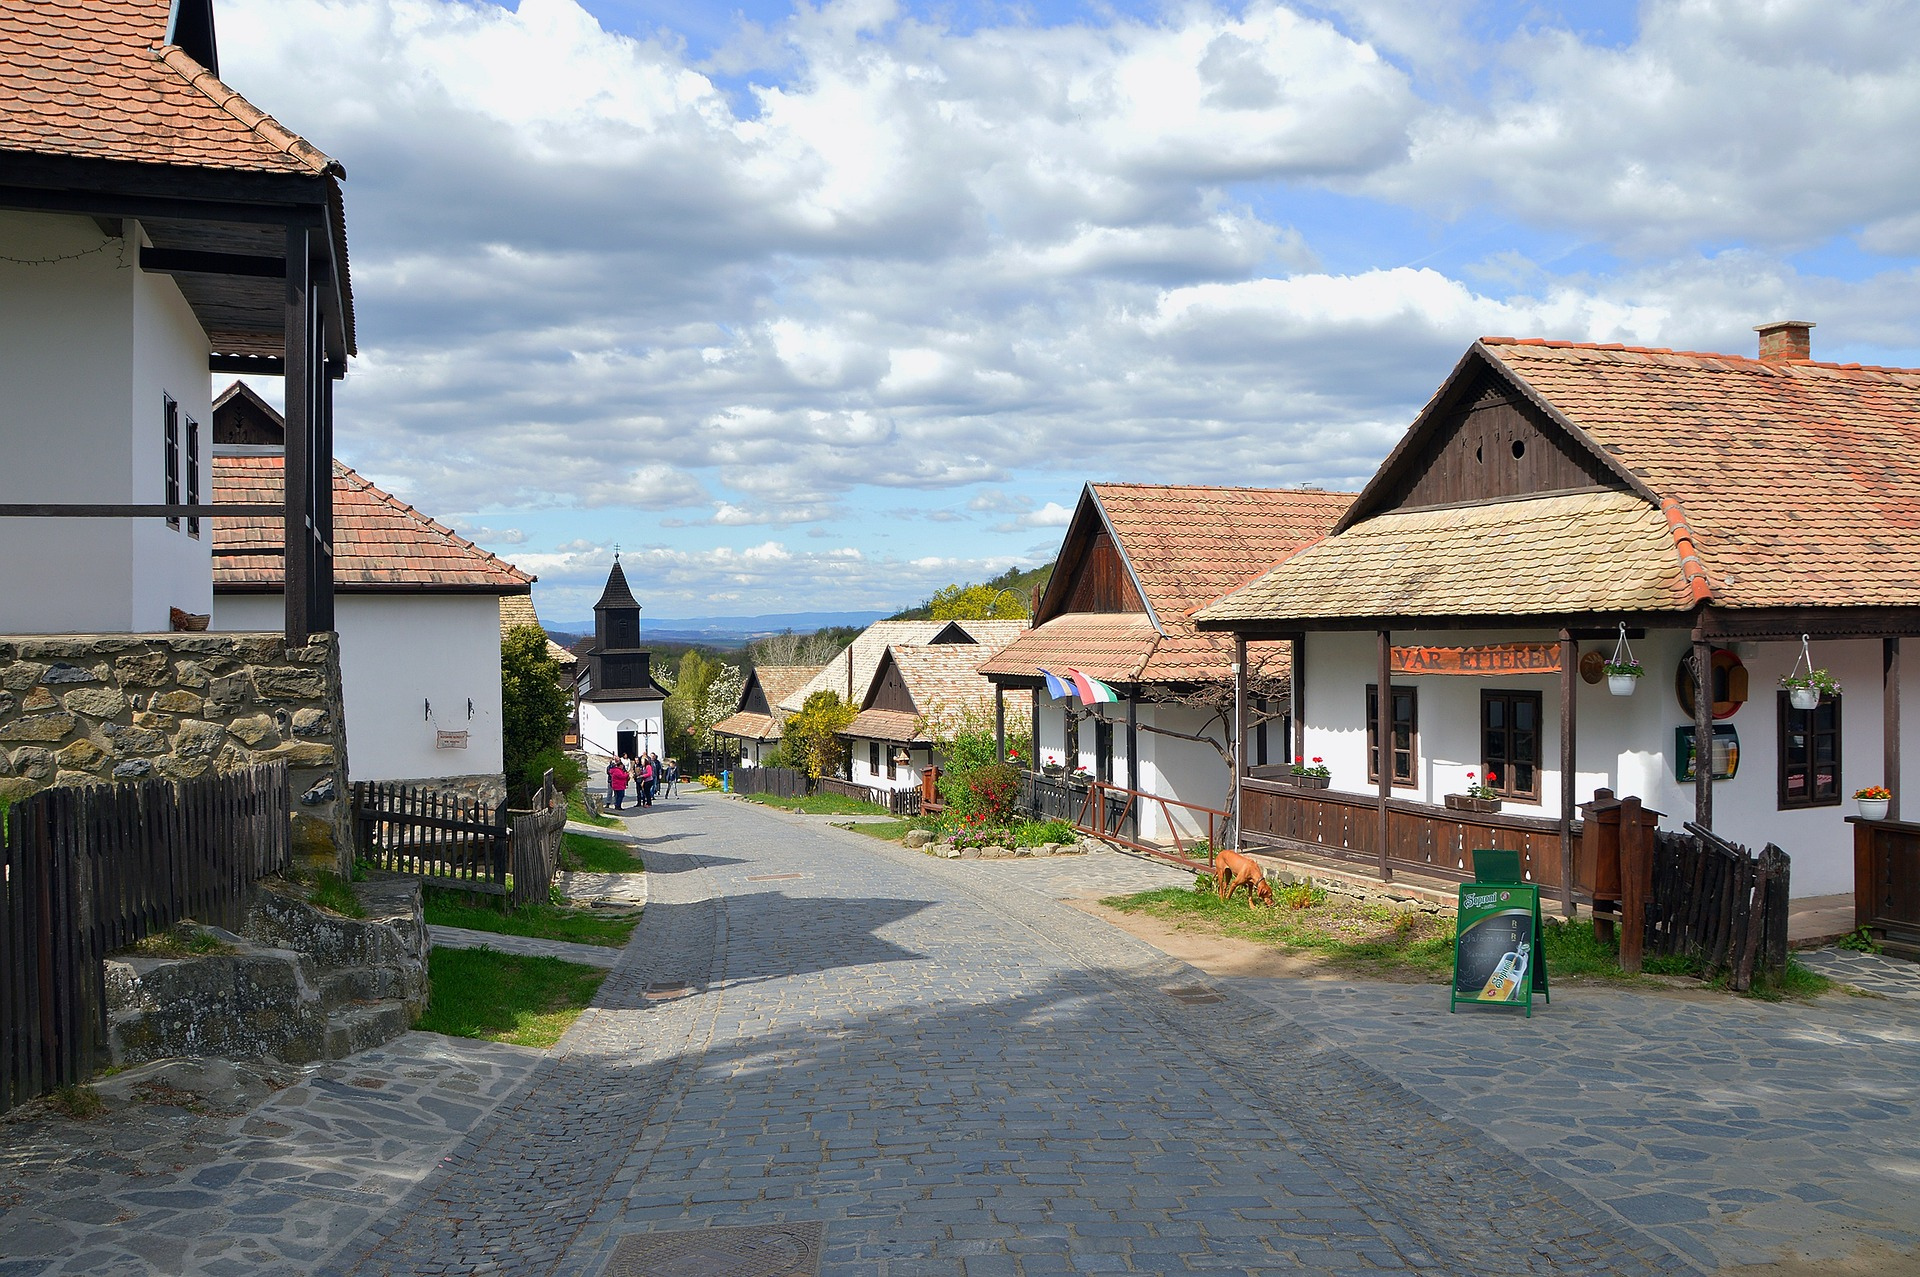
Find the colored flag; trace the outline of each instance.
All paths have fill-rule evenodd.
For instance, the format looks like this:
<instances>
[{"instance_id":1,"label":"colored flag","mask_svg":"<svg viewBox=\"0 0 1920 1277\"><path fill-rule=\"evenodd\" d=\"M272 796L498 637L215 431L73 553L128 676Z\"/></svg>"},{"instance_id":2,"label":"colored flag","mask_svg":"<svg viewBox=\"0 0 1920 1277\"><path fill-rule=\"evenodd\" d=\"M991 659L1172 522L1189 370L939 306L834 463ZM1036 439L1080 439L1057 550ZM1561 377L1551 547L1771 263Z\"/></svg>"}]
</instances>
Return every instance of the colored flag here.
<instances>
[{"instance_id":1,"label":"colored flag","mask_svg":"<svg viewBox=\"0 0 1920 1277\"><path fill-rule=\"evenodd\" d=\"M1077 692L1084 703L1089 704L1110 703L1117 702L1120 698L1112 687L1077 670L1067 670Z\"/></svg>"},{"instance_id":2,"label":"colored flag","mask_svg":"<svg viewBox=\"0 0 1920 1277\"><path fill-rule=\"evenodd\" d=\"M1075 688L1070 682L1045 669L1039 669L1039 673L1043 676L1046 681L1050 697L1057 699L1065 698L1070 699L1075 695Z\"/></svg>"}]
</instances>

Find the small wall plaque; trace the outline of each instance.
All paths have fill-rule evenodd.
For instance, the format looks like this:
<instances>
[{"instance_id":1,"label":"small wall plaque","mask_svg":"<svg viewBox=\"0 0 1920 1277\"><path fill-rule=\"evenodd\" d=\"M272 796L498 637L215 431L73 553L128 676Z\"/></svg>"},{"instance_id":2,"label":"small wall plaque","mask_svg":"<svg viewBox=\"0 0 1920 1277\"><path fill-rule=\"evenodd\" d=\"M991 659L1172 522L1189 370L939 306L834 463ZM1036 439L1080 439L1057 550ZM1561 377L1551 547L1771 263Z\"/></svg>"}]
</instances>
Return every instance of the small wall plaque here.
<instances>
[{"instance_id":1,"label":"small wall plaque","mask_svg":"<svg viewBox=\"0 0 1920 1277\"><path fill-rule=\"evenodd\" d=\"M469 731L453 731L437 730L436 735L436 749L468 749Z\"/></svg>"}]
</instances>

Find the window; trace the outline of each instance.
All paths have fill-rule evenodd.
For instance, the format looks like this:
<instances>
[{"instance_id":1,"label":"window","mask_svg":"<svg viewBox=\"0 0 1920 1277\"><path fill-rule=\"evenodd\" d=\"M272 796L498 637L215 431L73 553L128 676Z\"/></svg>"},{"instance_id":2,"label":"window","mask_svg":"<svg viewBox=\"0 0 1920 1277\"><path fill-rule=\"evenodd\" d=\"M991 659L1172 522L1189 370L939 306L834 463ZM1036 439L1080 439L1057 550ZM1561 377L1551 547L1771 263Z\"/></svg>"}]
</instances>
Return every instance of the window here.
<instances>
[{"instance_id":1,"label":"window","mask_svg":"<svg viewBox=\"0 0 1920 1277\"><path fill-rule=\"evenodd\" d=\"M1786 691L1778 691L1780 756L1778 803L1780 810L1836 805L1842 803L1841 758L1841 697L1823 696L1814 710L1794 710Z\"/></svg>"},{"instance_id":2,"label":"window","mask_svg":"<svg viewBox=\"0 0 1920 1277\"><path fill-rule=\"evenodd\" d=\"M200 425L195 419L186 418L186 502L192 506L200 503ZM191 516L187 520L187 532L190 537L196 538L200 536L201 520Z\"/></svg>"},{"instance_id":3,"label":"window","mask_svg":"<svg viewBox=\"0 0 1920 1277\"><path fill-rule=\"evenodd\" d=\"M871 741L869 747L869 764L870 774L875 776L879 775L881 768L881 744L877 741Z\"/></svg>"},{"instance_id":4,"label":"window","mask_svg":"<svg viewBox=\"0 0 1920 1277\"><path fill-rule=\"evenodd\" d=\"M1482 736L1480 781L1502 796L1523 800L1538 800L1542 701L1540 692L1481 691L1481 726Z\"/></svg>"},{"instance_id":5,"label":"window","mask_svg":"<svg viewBox=\"0 0 1920 1277\"><path fill-rule=\"evenodd\" d=\"M163 395L164 477L164 503L170 505L179 504L181 500L179 411L176 402L169 396ZM167 527L176 530L180 529L180 520L176 517L168 517L165 521Z\"/></svg>"},{"instance_id":6,"label":"window","mask_svg":"<svg viewBox=\"0 0 1920 1277\"><path fill-rule=\"evenodd\" d=\"M885 749L885 767L886 775L889 780L897 779L897 764L898 752L889 745Z\"/></svg>"},{"instance_id":7,"label":"window","mask_svg":"<svg viewBox=\"0 0 1920 1277\"><path fill-rule=\"evenodd\" d=\"M1390 689L1391 708L1392 756L1393 784L1413 786L1415 777L1417 731L1417 700L1415 688L1393 685ZM1368 779L1378 783L1378 684L1368 684L1366 690L1366 703Z\"/></svg>"},{"instance_id":8,"label":"window","mask_svg":"<svg viewBox=\"0 0 1920 1277\"><path fill-rule=\"evenodd\" d=\"M1095 722L1095 774L1097 779L1103 783L1111 783L1113 779L1113 766L1114 756L1113 741L1114 735L1112 722L1104 718L1097 718Z\"/></svg>"},{"instance_id":9,"label":"window","mask_svg":"<svg viewBox=\"0 0 1920 1277\"><path fill-rule=\"evenodd\" d=\"M1079 720L1069 708L1065 713L1064 740L1064 764L1067 771L1071 772L1079 768Z\"/></svg>"}]
</instances>

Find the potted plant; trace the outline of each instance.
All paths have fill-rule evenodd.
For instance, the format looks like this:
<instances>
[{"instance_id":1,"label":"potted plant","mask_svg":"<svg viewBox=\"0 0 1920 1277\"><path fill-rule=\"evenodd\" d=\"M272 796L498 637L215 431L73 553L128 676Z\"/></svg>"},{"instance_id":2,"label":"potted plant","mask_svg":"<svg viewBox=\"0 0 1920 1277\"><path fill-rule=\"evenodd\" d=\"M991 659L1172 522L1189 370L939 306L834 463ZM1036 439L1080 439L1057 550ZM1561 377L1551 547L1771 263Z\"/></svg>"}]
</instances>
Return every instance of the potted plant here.
<instances>
[{"instance_id":1,"label":"potted plant","mask_svg":"<svg viewBox=\"0 0 1920 1277\"><path fill-rule=\"evenodd\" d=\"M1796 667L1796 671L1780 678L1779 686L1788 691L1790 704L1797 710L1812 710L1818 707L1823 696L1830 698L1840 695L1841 688L1829 671L1823 668L1810 668L1801 673Z\"/></svg>"},{"instance_id":2,"label":"potted plant","mask_svg":"<svg viewBox=\"0 0 1920 1277\"><path fill-rule=\"evenodd\" d=\"M1489 771L1485 783L1477 782L1476 773L1469 771L1467 775L1468 784L1465 794L1448 794L1443 797L1447 809L1490 813L1501 810L1501 802L1498 792L1493 786L1497 781L1497 773Z\"/></svg>"},{"instance_id":3,"label":"potted plant","mask_svg":"<svg viewBox=\"0 0 1920 1277\"><path fill-rule=\"evenodd\" d=\"M1607 661L1604 667L1610 693L1615 696L1624 697L1632 696L1644 671L1640 662L1629 655L1623 660L1618 658Z\"/></svg>"},{"instance_id":4,"label":"potted plant","mask_svg":"<svg viewBox=\"0 0 1920 1277\"><path fill-rule=\"evenodd\" d=\"M1042 768L1043 773L1048 777L1057 778L1063 773L1064 767L1059 757L1049 753L1045 758Z\"/></svg>"},{"instance_id":5,"label":"potted plant","mask_svg":"<svg viewBox=\"0 0 1920 1277\"><path fill-rule=\"evenodd\" d=\"M1068 778L1070 783L1086 786L1090 784L1093 778L1085 766L1075 768Z\"/></svg>"},{"instance_id":6,"label":"potted plant","mask_svg":"<svg viewBox=\"0 0 1920 1277\"><path fill-rule=\"evenodd\" d=\"M1296 758L1291 766L1291 783L1297 787L1312 789L1327 789L1330 784L1330 770L1321 757L1315 756L1309 764L1304 758Z\"/></svg>"},{"instance_id":7,"label":"potted plant","mask_svg":"<svg viewBox=\"0 0 1920 1277\"><path fill-rule=\"evenodd\" d=\"M1853 795L1861 820L1878 821L1886 819L1892 795L1888 787L1877 785L1856 790Z\"/></svg>"}]
</instances>

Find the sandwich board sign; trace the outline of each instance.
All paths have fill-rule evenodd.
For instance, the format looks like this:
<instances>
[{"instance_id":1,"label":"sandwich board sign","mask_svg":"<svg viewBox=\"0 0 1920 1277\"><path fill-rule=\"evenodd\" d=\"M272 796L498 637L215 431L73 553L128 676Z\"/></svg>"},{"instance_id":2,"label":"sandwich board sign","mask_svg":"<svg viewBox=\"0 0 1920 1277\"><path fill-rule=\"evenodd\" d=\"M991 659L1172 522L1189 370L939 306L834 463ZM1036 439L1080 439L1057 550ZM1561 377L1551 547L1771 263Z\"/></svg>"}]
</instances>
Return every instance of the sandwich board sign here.
<instances>
[{"instance_id":1,"label":"sandwich board sign","mask_svg":"<svg viewBox=\"0 0 1920 1277\"><path fill-rule=\"evenodd\" d=\"M1538 992L1550 1001L1537 885L1475 882L1458 887L1458 909L1450 1012L1460 1004L1520 1007L1531 1016L1533 993Z\"/></svg>"}]
</instances>

